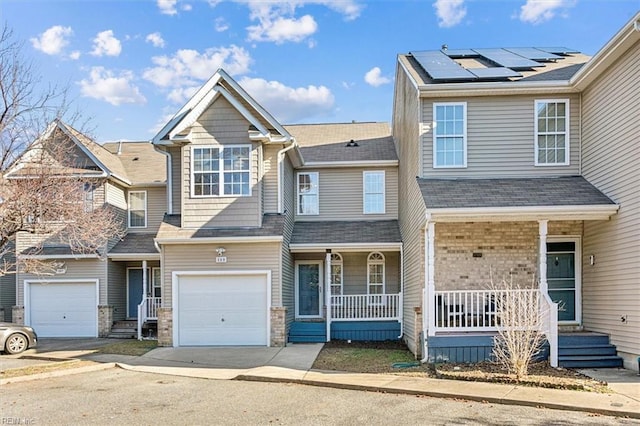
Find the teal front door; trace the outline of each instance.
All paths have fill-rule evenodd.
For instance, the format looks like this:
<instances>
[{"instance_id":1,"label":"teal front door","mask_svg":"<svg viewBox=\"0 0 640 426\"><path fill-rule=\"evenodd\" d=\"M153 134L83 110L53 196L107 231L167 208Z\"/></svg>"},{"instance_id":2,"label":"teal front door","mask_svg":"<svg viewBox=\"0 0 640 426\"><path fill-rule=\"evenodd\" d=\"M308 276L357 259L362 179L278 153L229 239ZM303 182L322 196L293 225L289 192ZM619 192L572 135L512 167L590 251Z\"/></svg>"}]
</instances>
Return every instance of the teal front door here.
<instances>
[{"instance_id":1,"label":"teal front door","mask_svg":"<svg viewBox=\"0 0 640 426\"><path fill-rule=\"evenodd\" d=\"M138 305L142 302L143 284L142 268L131 268L127 270L128 278L127 276L128 294L128 301L127 308L128 306L127 318L138 318Z\"/></svg>"},{"instance_id":2,"label":"teal front door","mask_svg":"<svg viewBox=\"0 0 640 426\"><path fill-rule=\"evenodd\" d=\"M309 262L298 262L296 265L296 316L299 318L320 318L322 315L321 305L322 307L322 271L321 262L317 261Z\"/></svg>"},{"instance_id":3,"label":"teal front door","mask_svg":"<svg viewBox=\"0 0 640 426\"><path fill-rule=\"evenodd\" d=\"M551 299L558 304L558 321L569 322L579 322L578 287L578 283L576 259L576 241L564 241L562 242L551 242L547 243L547 271L548 293Z\"/></svg>"}]
</instances>

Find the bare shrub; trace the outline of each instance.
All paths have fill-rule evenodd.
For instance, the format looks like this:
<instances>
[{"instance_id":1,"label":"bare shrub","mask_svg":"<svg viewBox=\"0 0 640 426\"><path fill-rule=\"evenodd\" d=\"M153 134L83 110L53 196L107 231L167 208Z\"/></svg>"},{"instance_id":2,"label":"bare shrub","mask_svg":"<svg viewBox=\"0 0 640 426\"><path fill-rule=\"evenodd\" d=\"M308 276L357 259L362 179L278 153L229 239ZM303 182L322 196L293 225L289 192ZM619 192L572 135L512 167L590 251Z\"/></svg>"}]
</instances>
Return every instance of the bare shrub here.
<instances>
[{"instance_id":1,"label":"bare shrub","mask_svg":"<svg viewBox=\"0 0 640 426\"><path fill-rule=\"evenodd\" d=\"M498 332L494 339L493 353L497 362L507 369L510 374L514 374L519 381L527 376L530 363L541 351L546 338L542 331L545 312L540 307L540 294L535 283L523 286L514 284L513 280L503 280L497 285L492 279L491 288L495 293L495 307L497 319L496 324Z\"/></svg>"}]
</instances>

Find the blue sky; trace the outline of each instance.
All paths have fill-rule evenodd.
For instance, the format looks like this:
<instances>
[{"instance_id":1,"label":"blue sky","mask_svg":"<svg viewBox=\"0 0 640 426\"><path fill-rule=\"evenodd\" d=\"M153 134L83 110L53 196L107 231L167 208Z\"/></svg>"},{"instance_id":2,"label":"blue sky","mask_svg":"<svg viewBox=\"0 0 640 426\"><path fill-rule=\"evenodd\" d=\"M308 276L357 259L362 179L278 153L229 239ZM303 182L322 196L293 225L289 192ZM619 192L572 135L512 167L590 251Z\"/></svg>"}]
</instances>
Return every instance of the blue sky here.
<instances>
[{"instance_id":1,"label":"blue sky","mask_svg":"<svg viewBox=\"0 0 640 426\"><path fill-rule=\"evenodd\" d=\"M322 0L310 1L131 0L127 1L65 0L0 0L0 16L24 43L24 56L36 63L45 83L68 85L76 108L89 118L97 140L148 140L219 67L223 67L283 124L322 122L390 121L396 56L410 51L438 49L443 43L452 48L532 46L565 46L593 56L640 8L640 0L522 0L494 1L468 0L394 1Z\"/></svg>"}]
</instances>

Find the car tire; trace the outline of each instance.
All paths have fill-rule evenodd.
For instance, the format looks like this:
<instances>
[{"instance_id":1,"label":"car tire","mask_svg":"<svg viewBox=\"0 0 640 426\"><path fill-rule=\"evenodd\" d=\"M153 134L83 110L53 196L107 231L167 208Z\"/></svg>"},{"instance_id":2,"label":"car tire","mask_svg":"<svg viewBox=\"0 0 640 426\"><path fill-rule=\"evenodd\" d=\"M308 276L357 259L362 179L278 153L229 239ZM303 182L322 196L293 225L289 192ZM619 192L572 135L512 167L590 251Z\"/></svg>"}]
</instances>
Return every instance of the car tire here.
<instances>
[{"instance_id":1,"label":"car tire","mask_svg":"<svg viewBox=\"0 0 640 426\"><path fill-rule=\"evenodd\" d=\"M5 343L5 351L9 354L18 354L24 352L28 347L28 339L23 334L15 333L10 335L7 339Z\"/></svg>"}]
</instances>

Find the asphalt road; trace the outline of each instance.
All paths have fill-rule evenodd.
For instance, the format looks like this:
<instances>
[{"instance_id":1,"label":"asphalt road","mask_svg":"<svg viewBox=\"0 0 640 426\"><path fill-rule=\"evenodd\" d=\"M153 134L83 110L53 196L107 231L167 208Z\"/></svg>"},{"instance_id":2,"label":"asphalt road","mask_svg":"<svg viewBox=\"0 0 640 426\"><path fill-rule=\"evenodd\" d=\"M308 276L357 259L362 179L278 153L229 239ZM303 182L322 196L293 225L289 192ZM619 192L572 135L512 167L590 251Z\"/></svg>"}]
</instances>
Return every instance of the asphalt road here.
<instances>
[{"instance_id":1,"label":"asphalt road","mask_svg":"<svg viewBox=\"0 0 640 426\"><path fill-rule=\"evenodd\" d=\"M526 425L639 425L639 421L574 412L441 399L314 387L302 385L197 379L128 371L114 368L109 370L3 385L0 391L0 424L65 425L120 424L205 425L353 425L357 424L376 425L441 425L477 424Z\"/></svg>"}]
</instances>

